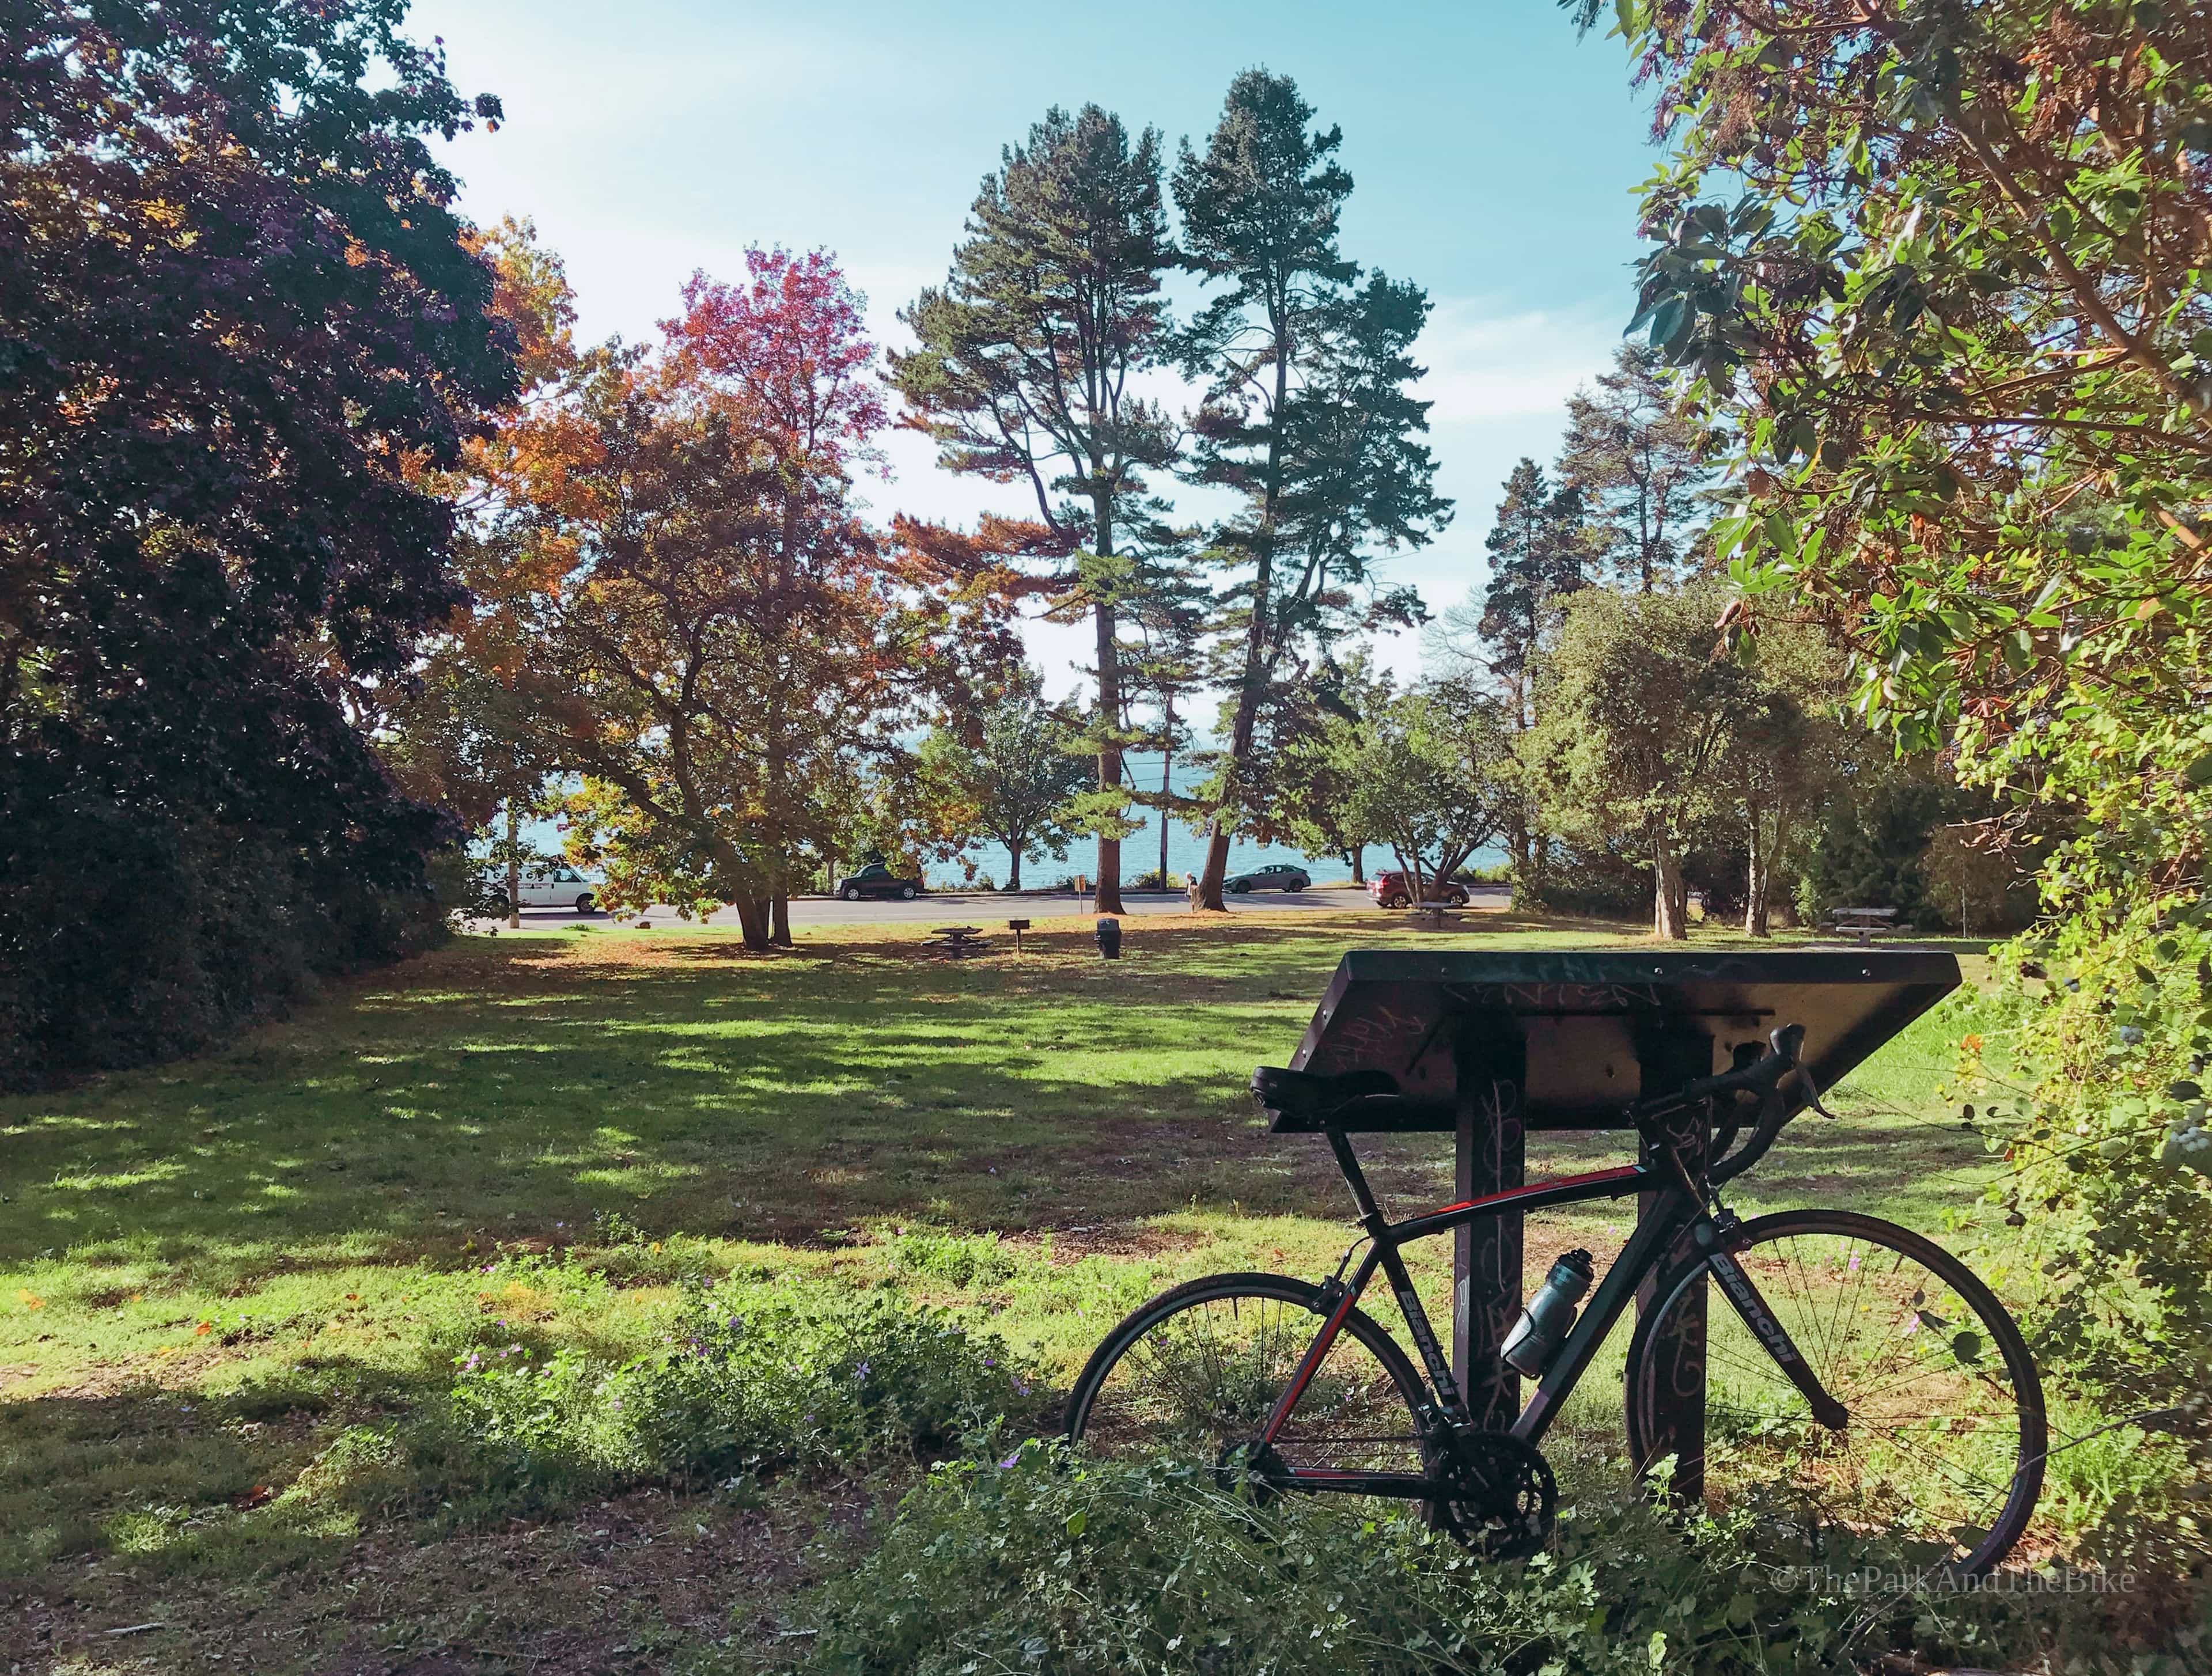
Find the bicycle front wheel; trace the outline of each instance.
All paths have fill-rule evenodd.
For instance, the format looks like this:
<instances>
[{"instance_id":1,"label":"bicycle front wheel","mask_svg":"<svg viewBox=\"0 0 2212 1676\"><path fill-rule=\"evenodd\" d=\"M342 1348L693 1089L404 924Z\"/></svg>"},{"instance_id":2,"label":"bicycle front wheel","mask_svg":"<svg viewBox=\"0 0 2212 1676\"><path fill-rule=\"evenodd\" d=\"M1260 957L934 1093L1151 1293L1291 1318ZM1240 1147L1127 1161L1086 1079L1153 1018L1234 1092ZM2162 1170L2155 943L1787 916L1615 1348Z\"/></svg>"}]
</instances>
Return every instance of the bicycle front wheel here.
<instances>
[{"instance_id":1,"label":"bicycle front wheel","mask_svg":"<svg viewBox=\"0 0 2212 1676\"><path fill-rule=\"evenodd\" d=\"M1098 1455L1119 1459L1166 1458L1213 1469L1226 1485L1243 1484L1264 1492L1282 1484L1284 1469L1425 1474L1429 1456L1418 1416L1427 1400L1425 1387L1395 1341L1370 1317L1353 1309L1320 1367L1299 1394L1272 1447L1258 1442L1267 1421L1331 1310L1322 1288L1284 1276L1238 1272L1205 1278L1165 1291L1133 1312L1101 1344L1070 1393L1066 1436Z\"/></svg>"},{"instance_id":2,"label":"bicycle front wheel","mask_svg":"<svg viewBox=\"0 0 2212 1676\"><path fill-rule=\"evenodd\" d=\"M1794 1530L1813 1554L1831 1559L1902 1544L1967 1574L1984 1571L2002 1558L2026 1529L2041 1489L2048 1433L2040 1383L2021 1334L1996 1297L1954 1256L1912 1231L1855 1212L1797 1211L1759 1218L1742 1224L1732 1254L1827 1393L1846 1409L1848 1424L1833 1430L1814 1419L1808 1402L1699 1264L1686 1262L1661 1278L1629 1348L1627 1425L1632 1458L1648 1467L1667 1442L1665 1412L1697 1389L1697 1317L1705 1318L1703 1456L1691 1435L1675 1469L1685 1483L1699 1482L1708 1508Z\"/></svg>"}]
</instances>

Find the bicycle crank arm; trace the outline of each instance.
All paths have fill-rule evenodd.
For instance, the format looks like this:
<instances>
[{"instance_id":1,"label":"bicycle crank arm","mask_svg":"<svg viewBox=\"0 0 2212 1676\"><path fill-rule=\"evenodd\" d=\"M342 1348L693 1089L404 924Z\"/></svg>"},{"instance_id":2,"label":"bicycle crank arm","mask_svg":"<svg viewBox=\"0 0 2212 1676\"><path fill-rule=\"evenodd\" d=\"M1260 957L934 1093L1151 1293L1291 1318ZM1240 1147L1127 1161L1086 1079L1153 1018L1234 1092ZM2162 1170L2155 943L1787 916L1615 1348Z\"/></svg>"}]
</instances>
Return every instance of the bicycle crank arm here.
<instances>
[{"instance_id":1,"label":"bicycle crank arm","mask_svg":"<svg viewBox=\"0 0 2212 1676\"><path fill-rule=\"evenodd\" d=\"M1848 1411L1827 1392L1747 1273L1728 1253L1715 1248L1706 1253L1705 1260L1736 1311L1807 1400L1817 1422L1839 1431L1848 1427Z\"/></svg>"}]
</instances>

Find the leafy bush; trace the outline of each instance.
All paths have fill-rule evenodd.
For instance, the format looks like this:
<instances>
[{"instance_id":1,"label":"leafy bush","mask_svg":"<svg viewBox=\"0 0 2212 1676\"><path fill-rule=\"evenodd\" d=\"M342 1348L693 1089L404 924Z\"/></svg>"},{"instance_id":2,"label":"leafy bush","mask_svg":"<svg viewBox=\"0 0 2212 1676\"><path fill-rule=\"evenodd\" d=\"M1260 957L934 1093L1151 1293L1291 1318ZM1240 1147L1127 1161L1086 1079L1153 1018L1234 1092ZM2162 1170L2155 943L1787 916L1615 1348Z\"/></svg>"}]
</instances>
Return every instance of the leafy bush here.
<instances>
[{"instance_id":1,"label":"leafy bush","mask_svg":"<svg viewBox=\"0 0 2212 1676\"><path fill-rule=\"evenodd\" d=\"M1012 1253L1006 1251L996 1231L970 1236L941 1230L918 1228L901 1231L886 1242L893 1267L945 1282L957 1288L988 1287L1013 1278L1019 1268Z\"/></svg>"},{"instance_id":2,"label":"leafy bush","mask_svg":"<svg viewBox=\"0 0 2212 1676\"><path fill-rule=\"evenodd\" d=\"M1648 860L1630 853L1624 844L1581 847L1555 839L1529 878L1514 877L1516 907L1547 909L1560 914L1615 919L1648 919L1651 913L1653 885Z\"/></svg>"},{"instance_id":3,"label":"leafy bush","mask_svg":"<svg viewBox=\"0 0 2212 1676\"><path fill-rule=\"evenodd\" d=\"M0 779L0 1088L31 1086L56 1073L146 1064L201 1049L228 1032L312 993L323 978L411 952L443 934L439 905L422 882L421 853L439 829L432 813L392 802L360 810L351 837L201 818L127 805L100 794L46 796L54 779L21 764Z\"/></svg>"},{"instance_id":4,"label":"leafy bush","mask_svg":"<svg viewBox=\"0 0 2212 1676\"><path fill-rule=\"evenodd\" d=\"M1850 1671L1854 1655L1883 1652L1916 1618L1922 1644L1994 1661L2022 1644L2028 1630L2007 1603L1902 1597L1891 1611L1819 1570L1766 1564L1738 1531L1677 1523L1611 1482L1563 1512L1556 1550L1520 1564L1492 1564L1402 1519L1372 1521L1324 1498L1292 1497L1265 1509L1221 1493L1203 1469L1073 1460L1057 1448L1030 1442L1001 1464L946 1463L907 1498L879 1549L815 1597L809 1670L823 1676L950 1676L976 1671L1269 1673L1590 1673Z\"/></svg>"},{"instance_id":5,"label":"leafy bush","mask_svg":"<svg viewBox=\"0 0 2212 1676\"><path fill-rule=\"evenodd\" d=\"M2203 1083L2212 1042L2212 914L2197 901L2140 909L2115 925L2079 916L2041 939L2020 938L2002 952L2008 1053L2031 1067L2033 1082L2019 1102L2010 1149L2015 1173L1990 1190L2039 1261L2049 1292L2038 1313L2039 1349L2116 1415L2133 1415L2185 1469L2118 1502L2095 1540L2116 1558L2186 1564L2212 1557L2212 1129ZM1989 1084L1980 1036L1965 1038L1966 1087Z\"/></svg>"},{"instance_id":6,"label":"leafy bush","mask_svg":"<svg viewBox=\"0 0 2212 1676\"><path fill-rule=\"evenodd\" d=\"M519 1334L505 1344L478 1343L459 1355L451 1398L451 1436L469 1441L479 1489L534 1500L648 1481L700 1485L785 1466L854 1466L902 1454L933 1454L1002 1419L1018 1423L1034 1415L1042 1402L1033 1371L992 1334L971 1333L948 1311L913 1305L890 1290L857 1295L847 1290L731 1283L691 1289L659 1346L617 1363L571 1347L538 1350Z\"/></svg>"}]
</instances>

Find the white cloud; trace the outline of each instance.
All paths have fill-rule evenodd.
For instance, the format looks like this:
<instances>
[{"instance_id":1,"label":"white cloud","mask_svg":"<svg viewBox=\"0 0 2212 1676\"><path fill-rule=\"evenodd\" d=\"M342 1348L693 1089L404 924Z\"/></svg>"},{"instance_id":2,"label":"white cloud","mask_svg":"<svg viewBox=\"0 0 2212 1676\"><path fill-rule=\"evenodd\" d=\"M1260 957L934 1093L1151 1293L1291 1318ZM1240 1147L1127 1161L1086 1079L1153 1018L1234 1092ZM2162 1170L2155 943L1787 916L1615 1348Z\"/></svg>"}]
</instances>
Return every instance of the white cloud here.
<instances>
[{"instance_id":1,"label":"white cloud","mask_svg":"<svg viewBox=\"0 0 2212 1676\"><path fill-rule=\"evenodd\" d=\"M1418 393L1434 404L1430 420L1436 428L1522 417L1557 418L1568 395L1611 363L1622 323L1591 310L1498 312L1479 299L1449 299L1437 303L1415 351L1429 369Z\"/></svg>"}]
</instances>

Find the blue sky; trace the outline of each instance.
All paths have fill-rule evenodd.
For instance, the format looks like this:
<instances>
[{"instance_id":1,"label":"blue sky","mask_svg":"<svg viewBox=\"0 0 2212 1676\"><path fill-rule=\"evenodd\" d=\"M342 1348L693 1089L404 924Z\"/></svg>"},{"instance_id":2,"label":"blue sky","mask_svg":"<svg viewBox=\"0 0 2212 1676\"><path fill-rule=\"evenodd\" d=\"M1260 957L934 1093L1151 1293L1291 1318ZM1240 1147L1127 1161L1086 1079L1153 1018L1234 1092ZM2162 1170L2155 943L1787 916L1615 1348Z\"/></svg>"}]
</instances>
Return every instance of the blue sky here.
<instances>
[{"instance_id":1,"label":"blue sky","mask_svg":"<svg viewBox=\"0 0 2212 1676\"><path fill-rule=\"evenodd\" d=\"M497 135L465 135L446 149L475 219L527 214L568 262L586 335L646 335L693 268L734 276L748 243L830 247L869 296L878 338L901 341L896 311L942 275L980 179L1048 105L1098 101L1131 123L1202 141L1233 74L1255 64L1295 77L1322 121L1343 126L1343 161L1357 181L1342 228L1346 255L1426 286L1437 308L1421 348L1443 489L1460 503L1456 521L1434 546L1390 564L1438 610L1483 576L1482 543L1504 475L1522 453L1550 458L1567 393L1607 363L1632 307L1633 190L1652 170L1648 101L1632 92L1619 42L1577 38L1550 0L1457 0L1457 3L1133 3L1109 9L927 3L770 7L692 0L424 0L411 15L417 36L442 35L462 90L499 93L509 118ZM959 520L1018 500L937 471L920 438L894 442L895 483L871 491L878 507ZM1055 690L1071 683L1080 640L1041 625L1030 642ZM1409 643L1389 651L1394 665L1412 669Z\"/></svg>"}]
</instances>

